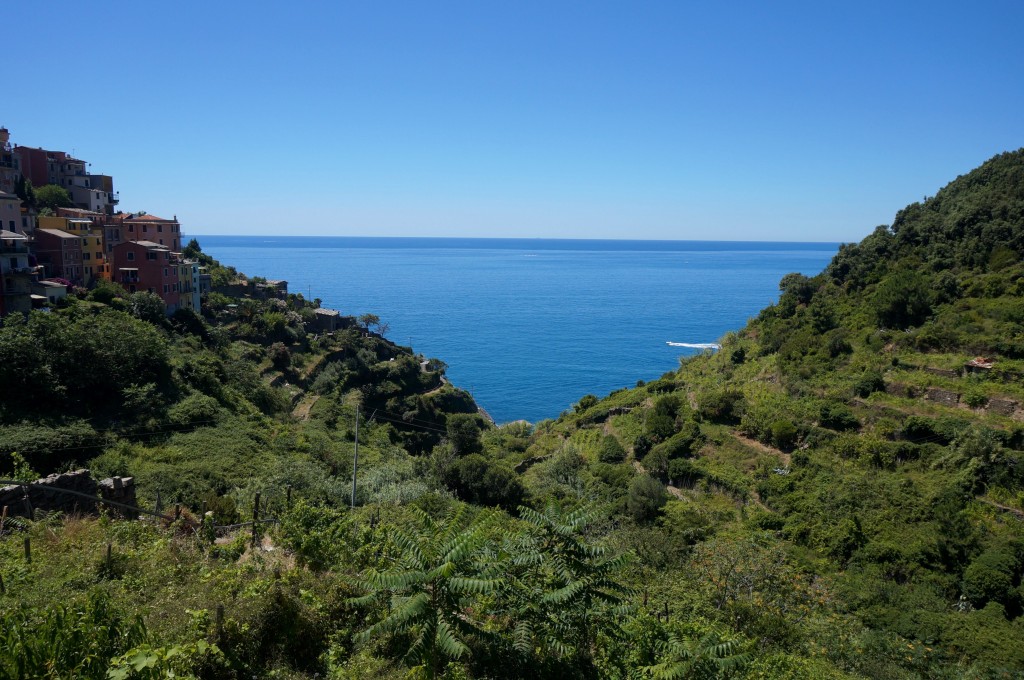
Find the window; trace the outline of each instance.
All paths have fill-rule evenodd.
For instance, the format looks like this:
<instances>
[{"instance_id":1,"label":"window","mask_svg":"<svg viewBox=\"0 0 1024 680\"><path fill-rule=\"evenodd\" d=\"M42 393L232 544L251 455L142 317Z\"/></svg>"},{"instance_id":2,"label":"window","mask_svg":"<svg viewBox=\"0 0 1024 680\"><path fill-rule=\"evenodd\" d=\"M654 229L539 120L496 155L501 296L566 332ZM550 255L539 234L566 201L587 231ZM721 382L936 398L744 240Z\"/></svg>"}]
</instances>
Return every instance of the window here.
<instances>
[{"instance_id":1,"label":"window","mask_svg":"<svg viewBox=\"0 0 1024 680\"><path fill-rule=\"evenodd\" d=\"M156 253L151 252L147 252L146 254L147 260L151 260L152 261L157 259L156 254Z\"/></svg>"},{"instance_id":2,"label":"window","mask_svg":"<svg viewBox=\"0 0 1024 680\"><path fill-rule=\"evenodd\" d=\"M131 251L130 250L127 254L126 259L129 261L134 261L135 257L135 253Z\"/></svg>"},{"instance_id":3,"label":"window","mask_svg":"<svg viewBox=\"0 0 1024 680\"><path fill-rule=\"evenodd\" d=\"M165 266L164 270L164 274L163 272L164 277L168 277L169 275L168 267L167 269Z\"/></svg>"},{"instance_id":4,"label":"window","mask_svg":"<svg viewBox=\"0 0 1024 680\"><path fill-rule=\"evenodd\" d=\"M157 231L161 233L162 233L162 225L157 225Z\"/></svg>"},{"instance_id":5,"label":"window","mask_svg":"<svg viewBox=\"0 0 1024 680\"><path fill-rule=\"evenodd\" d=\"M167 294L169 292L169 288L168 284L164 284L163 286L163 290L164 294Z\"/></svg>"},{"instance_id":6,"label":"window","mask_svg":"<svg viewBox=\"0 0 1024 680\"><path fill-rule=\"evenodd\" d=\"M16 223L13 219L9 221L11 231L16 231Z\"/></svg>"},{"instance_id":7,"label":"window","mask_svg":"<svg viewBox=\"0 0 1024 680\"><path fill-rule=\"evenodd\" d=\"M134 225L129 225L128 228L128 232L134 232Z\"/></svg>"},{"instance_id":8,"label":"window","mask_svg":"<svg viewBox=\"0 0 1024 680\"><path fill-rule=\"evenodd\" d=\"M83 255L83 260L90 260L90 253L86 252L84 252Z\"/></svg>"}]
</instances>

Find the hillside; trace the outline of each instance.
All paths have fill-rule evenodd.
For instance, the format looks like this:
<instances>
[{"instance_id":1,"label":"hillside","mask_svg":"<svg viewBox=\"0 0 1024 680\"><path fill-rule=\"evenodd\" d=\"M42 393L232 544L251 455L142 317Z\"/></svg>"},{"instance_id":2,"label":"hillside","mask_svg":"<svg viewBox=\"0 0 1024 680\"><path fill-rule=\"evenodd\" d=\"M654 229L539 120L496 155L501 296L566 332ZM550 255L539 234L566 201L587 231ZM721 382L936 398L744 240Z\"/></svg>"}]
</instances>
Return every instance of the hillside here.
<instances>
[{"instance_id":1,"label":"hillside","mask_svg":"<svg viewBox=\"0 0 1024 680\"><path fill-rule=\"evenodd\" d=\"M119 677L162 677L170 671L204 677L483 677L998 678L1024 676L1024 156L1023 150L997 156L839 253L820 276L786 275L777 302L722 341L722 350L690 358L660 379L599 398L588 394L558 420L492 427L464 393L442 382L437 366L357 325L328 337L305 332L306 301L207 301L203 318L153 318L138 298L91 294L58 314L6 320L0 331L0 473L19 478L85 463L97 474L134 475L142 503L182 503L185 519L161 524L56 516L8 521L0 548L5 605L0 673L29 678L51 658L51 676L103 677L112 663ZM252 545L248 528L215 530L251 516L257 492L274 520ZM358 507L348 510L357 403L360 407ZM23 556L23 535L35 545L31 564Z\"/></svg>"}]
</instances>

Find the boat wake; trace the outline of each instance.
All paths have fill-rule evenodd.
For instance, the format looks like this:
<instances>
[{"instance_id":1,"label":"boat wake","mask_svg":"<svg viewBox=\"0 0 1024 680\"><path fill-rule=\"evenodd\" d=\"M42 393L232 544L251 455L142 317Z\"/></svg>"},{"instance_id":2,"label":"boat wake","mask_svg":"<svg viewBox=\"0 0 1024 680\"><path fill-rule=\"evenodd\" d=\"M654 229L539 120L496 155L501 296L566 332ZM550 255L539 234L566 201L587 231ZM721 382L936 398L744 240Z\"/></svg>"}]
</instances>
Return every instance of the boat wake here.
<instances>
[{"instance_id":1,"label":"boat wake","mask_svg":"<svg viewBox=\"0 0 1024 680\"><path fill-rule=\"evenodd\" d=\"M675 347L682 347L698 349L706 349L719 350L721 349L721 345L717 343L688 343L667 341L667 345Z\"/></svg>"}]
</instances>

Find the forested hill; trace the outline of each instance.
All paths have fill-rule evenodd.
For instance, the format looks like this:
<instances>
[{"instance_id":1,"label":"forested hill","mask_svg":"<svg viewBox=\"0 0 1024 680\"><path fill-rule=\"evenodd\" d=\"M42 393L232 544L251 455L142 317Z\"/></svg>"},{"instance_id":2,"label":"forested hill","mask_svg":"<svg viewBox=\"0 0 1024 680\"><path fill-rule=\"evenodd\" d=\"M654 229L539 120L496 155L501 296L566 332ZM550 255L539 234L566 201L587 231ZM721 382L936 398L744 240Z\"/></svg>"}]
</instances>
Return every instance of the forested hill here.
<instances>
[{"instance_id":1,"label":"forested hill","mask_svg":"<svg viewBox=\"0 0 1024 680\"><path fill-rule=\"evenodd\" d=\"M362 323L329 337L305 331L306 302L206 300L201 318L152 315L145 298L98 290L56 314L6 321L0 331L0 471L26 479L35 472L86 463L98 474L135 475L142 503L182 502L186 519L166 527L121 520L37 516L0 526L0 677L113 677L460 678L920 678L1024 678L1024 150L998 156L839 252L822 274L784 276L778 302L721 341L721 350L691 357L660 379L599 397L588 394L557 420L494 426L477 416L471 398L441 380L443 365L388 342ZM213 529L250 516L259 492L279 521L253 542L249 529ZM355 508L348 508L357 442L359 457ZM24 559L22 536L32 539L32 562ZM205 507L213 514L198 527L191 519Z\"/></svg>"},{"instance_id":2,"label":"forested hill","mask_svg":"<svg viewBox=\"0 0 1024 680\"><path fill-rule=\"evenodd\" d=\"M845 671L875 677L1017 677L1024 672L1023 570L1024 558L1024 150L999 155L921 202L910 205L858 244L843 246L825 271L813 278L791 273L780 282L780 298L743 329L724 338L721 351L683 361L679 370L641 387L583 400L551 426L548 447L559 437L578 444L596 461L616 450L660 482L657 487L634 477L622 508L652 535L636 549L651 554L643 581L770 648L811 649ZM780 590L779 581L799 574L824 590L811 610L837 618L828 635L793 610L798 579ZM607 479L611 470L595 461L586 470ZM735 582L746 579L754 586L747 594ZM962 663L960 672L943 665Z\"/></svg>"}]
</instances>

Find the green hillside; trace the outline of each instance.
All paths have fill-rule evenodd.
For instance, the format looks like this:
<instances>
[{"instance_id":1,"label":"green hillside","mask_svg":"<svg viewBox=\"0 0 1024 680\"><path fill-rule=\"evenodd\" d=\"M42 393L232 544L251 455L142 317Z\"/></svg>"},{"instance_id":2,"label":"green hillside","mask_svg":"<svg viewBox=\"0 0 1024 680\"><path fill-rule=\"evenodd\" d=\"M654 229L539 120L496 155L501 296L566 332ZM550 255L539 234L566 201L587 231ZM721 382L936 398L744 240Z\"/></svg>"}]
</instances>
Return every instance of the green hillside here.
<instances>
[{"instance_id":1,"label":"green hillside","mask_svg":"<svg viewBox=\"0 0 1024 680\"><path fill-rule=\"evenodd\" d=\"M142 503L183 503L185 520L161 524L56 516L9 520L0 539L3 614L0 677L107 677L194 677L701 678L1024 678L1024 154L1023 150L999 155L840 252L820 276L784 276L778 302L722 341L722 350L690 358L658 380L599 398L588 394L557 420L491 427L465 393L443 382L440 366L355 324L329 337L306 332L307 302L210 299L200 317L154 318L136 296L92 294L56 314L5 320L0 335L0 478L86 465L99 474L135 475ZM248 528L215 532L211 526L249 518L257 491L276 520L252 546ZM358 405L360 415L357 508L348 509ZM24 535L35 545L31 564L23 555ZM206 504L213 520L191 522Z\"/></svg>"}]
</instances>

